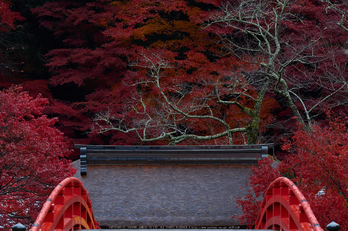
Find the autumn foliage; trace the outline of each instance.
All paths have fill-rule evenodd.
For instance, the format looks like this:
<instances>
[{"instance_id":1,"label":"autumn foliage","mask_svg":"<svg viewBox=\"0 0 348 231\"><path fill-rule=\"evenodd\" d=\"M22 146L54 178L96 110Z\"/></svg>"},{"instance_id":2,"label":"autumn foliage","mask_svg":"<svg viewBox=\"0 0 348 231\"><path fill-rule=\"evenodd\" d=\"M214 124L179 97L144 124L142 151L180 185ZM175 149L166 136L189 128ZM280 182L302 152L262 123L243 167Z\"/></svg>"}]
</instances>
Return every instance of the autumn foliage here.
<instances>
[{"instance_id":1,"label":"autumn foliage","mask_svg":"<svg viewBox=\"0 0 348 231\"><path fill-rule=\"evenodd\" d=\"M20 111L28 107L25 115L13 122L13 129L23 136L15 137L24 148L24 137L31 146L36 143L23 130L33 129L30 134L50 143L55 136L62 143L61 134L52 128L53 124L70 142L70 148L73 143L129 145L162 144L236 144L274 142L279 153L289 155L278 167L273 168L269 159L263 160L251 178L250 193L247 200L239 199L248 223L252 222L258 210L258 200L265 188L276 176L285 175L293 179L310 199L319 191L325 191L325 195L313 202L313 206L327 212L328 198L338 202L336 206L345 206L341 199L345 197L344 166L337 166L345 161L344 116L337 120L324 113L327 109L345 113L348 102L347 66L348 54L346 39L348 31L348 6L344 1L318 0L242 0L231 1L211 0L168 0L164 1L142 0L107 0L65 1L43 0L21 1L13 0L0 2L0 35L4 38L0 42L0 87L4 88L19 83L29 94L24 93L16 88L1 92L9 98L14 97L25 98L29 104L23 104ZM336 218L328 213L317 214L324 224L327 216L339 223L340 213ZM57 151L54 155L68 154L70 158L79 158L66 151ZM39 129L39 123L50 128L43 131ZM40 93L48 100L39 97L29 98ZM315 175L319 169L323 170L320 177ZM14 108L17 102L13 99L11 104ZM27 60L40 60L39 64ZM279 147L285 142L282 151Z\"/></svg>"},{"instance_id":2,"label":"autumn foliage","mask_svg":"<svg viewBox=\"0 0 348 231\"><path fill-rule=\"evenodd\" d=\"M283 145L283 150L290 153L287 158L276 166L272 158L268 158L260 161L259 166L253 168L253 175L250 176L250 193L244 198L238 198L237 201L243 210L243 214L239 219L245 221L250 225L254 224L260 207L260 199L270 183L279 176L284 176L289 178L296 183L308 201L321 226L324 227L332 221L340 224L343 230L348 228L347 218L348 214L348 181L347 183L348 176L347 169L348 165L347 120L346 116L340 117L333 117L329 115L330 121L326 125L313 124L313 131L307 131L301 130L297 131L291 139Z\"/></svg>"},{"instance_id":3,"label":"autumn foliage","mask_svg":"<svg viewBox=\"0 0 348 231\"><path fill-rule=\"evenodd\" d=\"M70 161L65 159L71 152L60 131L53 127L57 120L56 118L52 119L47 118L42 112L48 100L39 96L35 98L31 97L19 87L13 87L7 90L0 91L0 205L0 223L7 228L15 223L20 222L27 225L34 221L43 203L54 187L64 178L73 175L76 170L70 165Z\"/></svg>"},{"instance_id":4,"label":"autumn foliage","mask_svg":"<svg viewBox=\"0 0 348 231\"><path fill-rule=\"evenodd\" d=\"M1 1L0 4L0 22L1 20L0 29L0 33L3 32L7 32L13 29L15 29L15 21L18 20L24 20L24 18L19 14L21 13L11 11L9 1Z\"/></svg>"},{"instance_id":5,"label":"autumn foliage","mask_svg":"<svg viewBox=\"0 0 348 231\"><path fill-rule=\"evenodd\" d=\"M50 85L74 85L83 90L84 99L65 105L71 108L66 116L75 122L75 129L82 133L87 134L92 126L91 118L96 113L111 110L116 113L122 111L127 120L133 117L136 111L125 111L133 105L140 103L136 101L130 102L135 97L139 98L138 90L146 95L150 95L157 89L143 88L137 87L137 83L148 70L137 68L130 68L129 64L139 61L146 50L153 54L160 53L170 62L176 61L172 64L180 66L170 70L171 74L176 72L174 79L178 82L187 82L186 86L202 78L201 74L210 73L214 69L204 52L216 49L215 45L216 40L215 36L201 31L202 17L207 15L209 7L215 8L218 3L213 1L209 2L167 1L163 2L143 1L131 0L133 1L93 1L84 3L67 1L63 2L48 2L44 5L31 10L38 17L42 26L54 31L55 35L64 42L64 48L58 48L50 51L47 55L49 59L48 66L54 75L50 80ZM108 133L106 138L101 140L91 139L87 142L122 144L136 144L140 141L132 134ZM71 133L71 123L61 120L61 130ZM56 107L47 113L54 114L58 111L64 113ZM134 119L127 121L127 126L131 126ZM154 103L150 103L151 110ZM232 67L235 61L231 61Z\"/></svg>"},{"instance_id":6,"label":"autumn foliage","mask_svg":"<svg viewBox=\"0 0 348 231\"><path fill-rule=\"evenodd\" d=\"M272 140L280 142L273 134L288 132L296 127L296 121L291 119L293 115L304 124L310 126L310 121L326 107L335 107L346 104L344 95L346 91L345 79L347 74L344 66L347 56L342 48L345 41L345 32L338 24L342 14L323 1L306 0L300 1L235 1L231 2L172 0L163 2L130 0L126 1L98 1L50 1L31 10L43 28L52 32L59 44L46 54L48 68L52 75L46 83L48 88L58 91L51 99L53 105L46 109L46 113L60 117L59 127L73 142L123 144L140 144L160 137L164 138L161 142L194 144L200 142L215 144L268 142ZM158 64L159 56L170 68L159 67L160 88L172 103L178 103L181 111L194 117L174 122L170 106L159 99L159 88L149 83L152 71L148 63ZM121 126L125 132L112 131L99 134L91 132L95 115L104 113L114 118L115 126ZM163 127L167 128L149 131L146 139L139 137L134 129L140 134L150 127ZM147 127L143 124L150 116L153 121L163 121ZM198 139L172 139L184 133ZM232 135L228 139L219 136L228 130ZM341 10L346 11L344 4L333 4ZM201 137L220 137L212 141ZM255 17L254 22L250 21L249 13ZM164 132L175 136L160 136ZM196 116L204 116L203 121ZM165 113L170 119L166 120ZM210 119L207 115L215 117Z\"/></svg>"}]
</instances>

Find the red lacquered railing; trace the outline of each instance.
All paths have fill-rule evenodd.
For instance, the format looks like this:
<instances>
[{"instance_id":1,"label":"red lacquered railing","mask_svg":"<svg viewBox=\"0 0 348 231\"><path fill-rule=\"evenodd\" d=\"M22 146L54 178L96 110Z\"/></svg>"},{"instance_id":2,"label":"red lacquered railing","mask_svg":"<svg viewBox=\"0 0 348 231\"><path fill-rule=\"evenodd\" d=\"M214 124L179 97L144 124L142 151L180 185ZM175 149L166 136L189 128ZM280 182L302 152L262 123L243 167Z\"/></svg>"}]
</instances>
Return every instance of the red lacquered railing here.
<instances>
[{"instance_id":1,"label":"red lacquered railing","mask_svg":"<svg viewBox=\"0 0 348 231\"><path fill-rule=\"evenodd\" d=\"M76 178L71 177L64 180L55 188L43 206L35 222L30 231L38 231L42 230L46 231L57 230L92 229L99 228L94 218L93 212L88 194L81 181Z\"/></svg>"},{"instance_id":2,"label":"red lacquered railing","mask_svg":"<svg viewBox=\"0 0 348 231\"><path fill-rule=\"evenodd\" d=\"M284 177L280 177L273 181L266 191L261 207L259 217L256 222L256 229L274 229L288 231L288 230L311 231L323 231L312 211L308 202L295 184L289 179Z\"/></svg>"}]
</instances>

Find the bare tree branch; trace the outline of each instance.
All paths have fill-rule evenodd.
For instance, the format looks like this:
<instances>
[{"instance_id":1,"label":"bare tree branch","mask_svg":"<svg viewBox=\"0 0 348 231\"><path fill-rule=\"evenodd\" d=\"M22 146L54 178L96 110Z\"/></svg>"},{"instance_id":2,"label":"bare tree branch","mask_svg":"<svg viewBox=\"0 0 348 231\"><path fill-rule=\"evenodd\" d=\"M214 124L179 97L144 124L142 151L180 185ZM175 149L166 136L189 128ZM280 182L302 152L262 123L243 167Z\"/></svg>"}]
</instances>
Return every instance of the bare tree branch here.
<instances>
[{"instance_id":1,"label":"bare tree branch","mask_svg":"<svg viewBox=\"0 0 348 231\"><path fill-rule=\"evenodd\" d=\"M320 105L332 98L338 93L343 91L346 87L345 81L341 81L339 85L335 84L333 89L321 99L313 106L307 105L306 98L299 93L306 85L287 75L287 70L290 68L296 69L296 64L300 63L304 65L309 65L316 66L328 60L330 54L322 55L318 55L316 51L318 45L322 37L321 32L319 28L316 37L312 37L298 42L285 37L286 35L282 31L286 31L286 22L291 21L300 16L291 13L290 7L297 2L290 0L277 0L275 4L270 6L268 1L245 0L236 5L231 3L227 3L213 16L211 21L206 24L206 27L217 26L223 28L230 28L231 35L221 36L222 42L228 50L235 54L240 58L248 55L245 61L254 63L259 66L259 71L265 77L264 81L269 80L274 87L273 91L285 99L286 102L299 122L309 129L311 128L311 122L314 111ZM347 18L347 13L337 8L330 0L326 0L331 7L342 14L342 19L338 24L345 29L343 23ZM313 81L312 85L316 84L320 78L312 76ZM243 41L236 40L237 36L243 36ZM301 102L302 108L296 106L296 101ZM229 102L229 104L237 104L243 111L243 108L235 102ZM309 72L303 74L308 76ZM315 76L315 71L311 73ZM304 114L300 113L303 109ZM302 71L297 69L299 73ZM287 50L286 54L283 53Z\"/></svg>"}]
</instances>

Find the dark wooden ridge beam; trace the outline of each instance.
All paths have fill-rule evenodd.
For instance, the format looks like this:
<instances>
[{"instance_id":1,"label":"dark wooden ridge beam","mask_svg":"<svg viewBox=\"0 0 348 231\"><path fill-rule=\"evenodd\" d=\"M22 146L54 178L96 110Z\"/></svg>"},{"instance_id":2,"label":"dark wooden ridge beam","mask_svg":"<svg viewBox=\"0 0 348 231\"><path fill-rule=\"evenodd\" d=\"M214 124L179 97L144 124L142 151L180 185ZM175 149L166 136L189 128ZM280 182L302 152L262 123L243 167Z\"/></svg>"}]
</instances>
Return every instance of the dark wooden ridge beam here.
<instances>
[{"instance_id":1,"label":"dark wooden ridge beam","mask_svg":"<svg viewBox=\"0 0 348 231\"><path fill-rule=\"evenodd\" d=\"M269 155L273 155L273 144L239 145L233 145L211 146L207 145L189 146L124 146L102 145L90 145L76 144L75 148L80 150L81 175L86 175L87 171L87 165L94 165L98 164L103 165L137 165L160 164L187 164L203 165L220 164L228 165L237 164L257 164L258 160Z\"/></svg>"}]
</instances>

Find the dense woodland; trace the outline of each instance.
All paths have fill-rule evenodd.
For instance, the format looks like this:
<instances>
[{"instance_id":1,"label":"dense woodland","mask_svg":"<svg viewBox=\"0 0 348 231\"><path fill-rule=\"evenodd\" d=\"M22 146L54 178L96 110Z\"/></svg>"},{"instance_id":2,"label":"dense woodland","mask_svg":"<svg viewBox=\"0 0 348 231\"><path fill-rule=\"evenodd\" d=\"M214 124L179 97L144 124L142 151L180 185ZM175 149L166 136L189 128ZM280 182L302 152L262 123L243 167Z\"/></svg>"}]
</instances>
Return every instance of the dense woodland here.
<instances>
[{"instance_id":1,"label":"dense woodland","mask_svg":"<svg viewBox=\"0 0 348 231\"><path fill-rule=\"evenodd\" d=\"M159 144L163 145L234 144L276 143L276 158L284 161L275 169L271 167L270 162L264 161L254 170L257 177L251 177L251 193L246 199L238 198L245 213L242 218L252 223L259 203L253 199L259 197L275 176L286 175L298 184L313 204L318 191L324 190L326 196L321 197L321 203L313 205L316 212L320 211L322 225L333 219L344 227L348 225L346 219L348 212L347 169L348 165L346 121L348 101L348 43L348 4L343 0L180 0L155 1L151 0L98 0L92 1L2 0L0 4L0 72L0 87L4 98L18 94L22 95L28 102L46 99L32 117L22 116L18 121L30 121L44 116L48 128L52 125L65 135L57 135L62 149L77 143L98 144L135 145ZM4 119L2 127L5 133L7 115L12 115L12 109L0 114ZM67 152L64 156L76 160L76 153ZM333 213L330 200L336 203L338 213ZM16 140L6 138L1 142L16 143Z\"/></svg>"}]
</instances>

